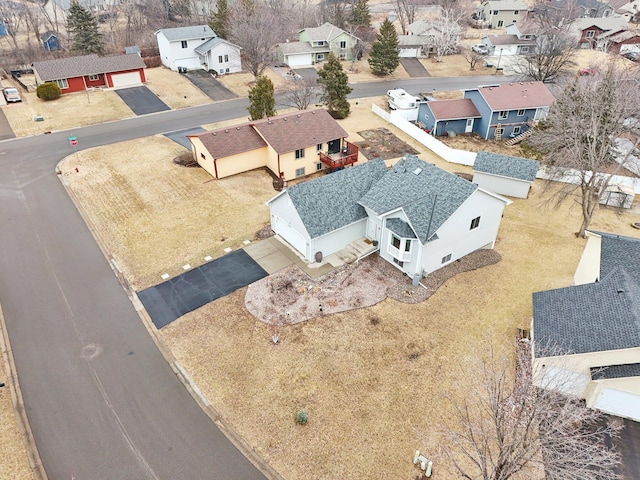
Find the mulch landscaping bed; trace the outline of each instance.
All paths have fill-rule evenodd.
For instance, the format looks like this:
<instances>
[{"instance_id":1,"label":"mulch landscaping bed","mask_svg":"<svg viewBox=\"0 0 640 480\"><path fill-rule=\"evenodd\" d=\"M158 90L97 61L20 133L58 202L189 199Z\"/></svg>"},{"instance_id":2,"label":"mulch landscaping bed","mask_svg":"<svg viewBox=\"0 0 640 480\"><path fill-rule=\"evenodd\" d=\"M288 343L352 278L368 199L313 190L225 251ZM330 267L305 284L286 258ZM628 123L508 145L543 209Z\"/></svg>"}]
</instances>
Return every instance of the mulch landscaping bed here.
<instances>
[{"instance_id":1,"label":"mulch landscaping bed","mask_svg":"<svg viewBox=\"0 0 640 480\"><path fill-rule=\"evenodd\" d=\"M419 152L397 137L391 132L385 128L376 128L378 129L366 130L356 133L366 140L359 142L355 142L361 153L368 159L381 158L387 160L399 157L407 153L418 156Z\"/></svg>"}]
</instances>

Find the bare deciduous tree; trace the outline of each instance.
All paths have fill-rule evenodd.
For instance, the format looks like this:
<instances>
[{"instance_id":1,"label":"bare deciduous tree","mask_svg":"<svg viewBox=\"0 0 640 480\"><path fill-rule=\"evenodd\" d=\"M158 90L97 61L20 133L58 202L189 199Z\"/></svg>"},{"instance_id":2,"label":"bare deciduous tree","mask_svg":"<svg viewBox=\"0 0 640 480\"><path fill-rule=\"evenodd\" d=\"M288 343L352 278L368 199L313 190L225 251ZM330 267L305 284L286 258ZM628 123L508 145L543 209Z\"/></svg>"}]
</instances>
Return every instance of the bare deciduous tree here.
<instances>
[{"instance_id":1,"label":"bare deciduous tree","mask_svg":"<svg viewBox=\"0 0 640 480\"><path fill-rule=\"evenodd\" d=\"M306 110L321 92L315 80L307 79L306 78L297 80L293 79L289 80L286 86L282 91L282 96L280 102L283 106L295 108L299 110Z\"/></svg>"},{"instance_id":2,"label":"bare deciduous tree","mask_svg":"<svg viewBox=\"0 0 640 480\"><path fill-rule=\"evenodd\" d=\"M464 13L454 8L444 8L443 6L439 16L432 21L433 32L432 39L437 62L441 62L444 55L449 55L457 52L458 50L462 33L462 27L464 20Z\"/></svg>"},{"instance_id":3,"label":"bare deciduous tree","mask_svg":"<svg viewBox=\"0 0 640 480\"><path fill-rule=\"evenodd\" d=\"M599 203L601 196L611 183L613 176L618 174L634 160L632 148L622 153L616 148L620 138L634 139L634 148L639 145L640 124L640 75L632 70L621 70L612 63L595 75L574 78L557 96L555 104L551 108L549 117L531 138L530 143L544 153L544 162L549 168L551 178L566 182L555 199L559 202L571 197L581 206L582 220L577 236L584 237Z\"/></svg>"},{"instance_id":4,"label":"bare deciduous tree","mask_svg":"<svg viewBox=\"0 0 640 480\"><path fill-rule=\"evenodd\" d=\"M487 360L478 355L478 371L469 376L470 382L463 400L454 401L456 425L449 425L444 433L445 454L461 477L470 480L546 479L551 480L615 480L621 478L615 471L621 460L616 451L608 447L606 442L617 437L621 427L618 423L608 424L600 412L586 408L582 400L564 395L556 390L536 387L531 379L540 372L532 371L530 349L526 340L520 340L517 349L515 375L513 369L513 355L497 354L490 346Z\"/></svg>"},{"instance_id":5,"label":"bare deciduous tree","mask_svg":"<svg viewBox=\"0 0 640 480\"><path fill-rule=\"evenodd\" d=\"M472 50L471 48L465 47L462 51L463 56L470 65L470 70L475 70L475 66L484 59L483 55L479 53Z\"/></svg>"},{"instance_id":6,"label":"bare deciduous tree","mask_svg":"<svg viewBox=\"0 0 640 480\"><path fill-rule=\"evenodd\" d=\"M416 21L416 14L421 3L421 0L395 0L394 4L394 9L401 28L401 34L407 34L407 26Z\"/></svg>"}]
</instances>

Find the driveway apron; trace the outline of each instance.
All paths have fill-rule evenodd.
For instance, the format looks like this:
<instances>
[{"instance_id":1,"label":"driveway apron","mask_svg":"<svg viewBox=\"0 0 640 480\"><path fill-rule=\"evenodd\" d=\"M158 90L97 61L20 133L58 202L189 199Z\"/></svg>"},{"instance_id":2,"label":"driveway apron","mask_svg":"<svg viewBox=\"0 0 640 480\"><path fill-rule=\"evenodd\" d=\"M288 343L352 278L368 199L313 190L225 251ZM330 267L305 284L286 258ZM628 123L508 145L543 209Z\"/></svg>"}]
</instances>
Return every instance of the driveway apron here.
<instances>
[{"instance_id":1,"label":"driveway apron","mask_svg":"<svg viewBox=\"0 0 640 480\"><path fill-rule=\"evenodd\" d=\"M245 252L241 249L214 260L155 286L147 288L137 294L156 327L161 328L175 320L181 316L262 278L268 275L266 271Z\"/></svg>"},{"instance_id":2,"label":"driveway apron","mask_svg":"<svg viewBox=\"0 0 640 480\"><path fill-rule=\"evenodd\" d=\"M232 92L214 78L212 74L203 70L195 70L185 73L184 76L214 101L229 100L237 97L237 95Z\"/></svg>"},{"instance_id":3,"label":"driveway apron","mask_svg":"<svg viewBox=\"0 0 640 480\"><path fill-rule=\"evenodd\" d=\"M192 128L174 131L166 134L164 136L177 143L189 150L191 150L191 143L187 137L189 135L195 135L199 133L205 132L205 128L197 127Z\"/></svg>"},{"instance_id":4,"label":"driveway apron","mask_svg":"<svg viewBox=\"0 0 640 480\"><path fill-rule=\"evenodd\" d=\"M132 87L115 90L116 92L133 112L137 115L142 115L170 110L170 108L145 86L140 86L136 87Z\"/></svg>"},{"instance_id":5,"label":"driveway apron","mask_svg":"<svg viewBox=\"0 0 640 480\"><path fill-rule=\"evenodd\" d=\"M0 109L0 140L4 140L12 138L15 138L15 134L14 134L8 121L3 111Z\"/></svg>"},{"instance_id":6,"label":"driveway apron","mask_svg":"<svg viewBox=\"0 0 640 480\"><path fill-rule=\"evenodd\" d=\"M430 77L430 75L420 61L416 58L401 58L400 61L401 64L408 74L413 78Z\"/></svg>"}]
</instances>

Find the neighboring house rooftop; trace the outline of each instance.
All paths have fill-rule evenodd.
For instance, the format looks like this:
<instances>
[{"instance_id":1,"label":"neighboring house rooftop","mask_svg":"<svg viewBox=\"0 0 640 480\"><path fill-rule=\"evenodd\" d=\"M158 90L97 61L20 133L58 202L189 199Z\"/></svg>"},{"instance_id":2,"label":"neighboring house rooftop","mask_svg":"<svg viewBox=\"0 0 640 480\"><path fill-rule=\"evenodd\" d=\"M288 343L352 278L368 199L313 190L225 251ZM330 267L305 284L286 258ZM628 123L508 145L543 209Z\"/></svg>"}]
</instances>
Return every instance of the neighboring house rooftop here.
<instances>
[{"instance_id":1,"label":"neighboring house rooftop","mask_svg":"<svg viewBox=\"0 0 640 480\"><path fill-rule=\"evenodd\" d=\"M426 243L444 223L478 187L474 184L411 155L406 155L391 169L360 199L359 204L381 215L400 209L404 211L415 234L422 243Z\"/></svg>"},{"instance_id":2,"label":"neighboring house rooftop","mask_svg":"<svg viewBox=\"0 0 640 480\"><path fill-rule=\"evenodd\" d=\"M425 45L429 45L433 43L433 38L427 35L398 35L398 47L420 47Z\"/></svg>"},{"instance_id":3,"label":"neighboring house rooftop","mask_svg":"<svg viewBox=\"0 0 640 480\"><path fill-rule=\"evenodd\" d=\"M474 104L470 99L458 99L454 100L438 100L426 102L429 108L437 121L470 118L477 118L481 116Z\"/></svg>"},{"instance_id":4,"label":"neighboring house rooftop","mask_svg":"<svg viewBox=\"0 0 640 480\"><path fill-rule=\"evenodd\" d=\"M373 184L385 175L387 168L383 160L379 158L371 160L365 163L289 187L286 191L291 199L305 227L311 238L316 238L367 217L364 208L358 204L358 200L370 189Z\"/></svg>"},{"instance_id":5,"label":"neighboring house rooftop","mask_svg":"<svg viewBox=\"0 0 640 480\"><path fill-rule=\"evenodd\" d=\"M51 38L53 37L57 37L57 33L51 31L47 31L40 35L40 37L41 41L46 42Z\"/></svg>"},{"instance_id":6,"label":"neighboring house rooftop","mask_svg":"<svg viewBox=\"0 0 640 480\"><path fill-rule=\"evenodd\" d=\"M277 45L280 49L282 53L286 55L299 54L311 53L316 52L321 53L330 51L329 46L317 47L312 47L310 43L306 42L301 42L298 41L294 42L289 42L281 43Z\"/></svg>"},{"instance_id":7,"label":"neighboring house rooftop","mask_svg":"<svg viewBox=\"0 0 640 480\"><path fill-rule=\"evenodd\" d=\"M628 23L625 18L617 17L608 17L606 18L580 18L576 19L571 22L572 27L578 31L582 31L591 27L596 27L601 30L624 30L628 29Z\"/></svg>"},{"instance_id":8,"label":"neighboring house rooftop","mask_svg":"<svg viewBox=\"0 0 640 480\"><path fill-rule=\"evenodd\" d=\"M491 109L495 111L537 108L550 106L555 100L553 96L544 83L539 82L525 82L505 84L494 86L481 87L477 89Z\"/></svg>"},{"instance_id":9,"label":"neighboring house rooftop","mask_svg":"<svg viewBox=\"0 0 640 480\"><path fill-rule=\"evenodd\" d=\"M533 160L481 151L478 151L473 167L473 170L478 172L526 181L531 182L535 180L537 172L540 166L540 162Z\"/></svg>"},{"instance_id":10,"label":"neighboring house rooftop","mask_svg":"<svg viewBox=\"0 0 640 480\"><path fill-rule=\"evenodd\" d=\"M204 55L211 50L223 43L234 46L240 49L241 48L234 44L225 40L220 37L214 37L206 41L202 44L195 48L194 51L200 55Z\"/></svg>"},{"instance_id":11,"label":"neighboring house rooftop","mask_svg":"<svg viewBox=\"0 0 640 480\"><path fill-rule=\"evenodd\" d=\"M124 50L125 54L136 54L140 55L141 54L141 50L139 46L126 46Z\"/></svg>"},{"instance_id":12,"label":"neighboring house rooftop","mask_svg":"<svg viewBox=\"0 0 640 480\"><path fill-rule=\"evenodd\" d=\"M348 137L347 133L331 116L326 110L322 109L299 111L259 120L247 122L239 125L224 127L214 130L193 135L201 140L203 144L215 158L221 158L249 151L269 145L279 154L282 154L333 140Z\"/></svg>"},{"instance_id":13,"label":"neighboring house rooftop","mask_svg":"<svg viewBox=\"0 0 640 480\"><path fill-rule=\"evenodd\" d=\"M309 27L299 30L298 34L299 33L306 32L311 42L326 41L328 42L332 40L342 34L345 33L355 38L353 35L327 22L322 25L318 27Z\"/></svg>"},{"instance_id":14,"label":"neighboring house rooftop","mask_svg":"<svg viewBox=\"0 0 640 480\"><path fill-rule=\"evenodd\" d=\"M536 43L535 39L520 39L517 35L505 34L500 35L492 35L484 37L494 46L511 45L532 45Z\"/></svg>"},{"instance_id":15,"label":"neighboring house rooftop","mask_svg":"<svg viewBox=\"0 0 640 480\"><path fill-rule=\"evenodd\" d=\"M177 41L197 39L205 40L211 37L215 37L217 36L213 30L207 25L199 25L197 26L192 26L173 28L165 29L161 29L155 32L156 36L161 32L170 42Z\"/></svg>"},{"instance_id":16,"label":"neighboring house rooftop","mask_svg":"<svg viewBox=\"0 0 640 480\"><path fill-rule=\"evenodd\" d=\"M506 10L515 10L526 11L528 8L527 3L523 0L493 0L482 3L481 6L487 5L491 10L505 11Z\"/></svg>"},{"instance_id":17,"label":"neighboring house rooftop","mask_svg":"<svg viewBox=\"0 0 640 480\"><path fill-rule=\"evenodd\" d=\"M640 347L640 239L615 235L599 232L593 232L601 237L600 252L600 281L553 290L533 293L534 326L536 341L536 356L546 356L545 345L557 345L562 351L553 354L577 354Z\"/></svg>"},{"instance_id":18,"label":"neighboring house rooftop","mask_svg":"<svg viewBox=\"0 0 640 480\"><path fill-rule=\"evenodd\" d=\"M33 67L37 72L42 81L49 81L91 75L95 75L107 73L145 68L145 64L139 55L130 54L99 57L95 54L82 56L70 57L34 62Z\"/></svg>"}]
</instances>

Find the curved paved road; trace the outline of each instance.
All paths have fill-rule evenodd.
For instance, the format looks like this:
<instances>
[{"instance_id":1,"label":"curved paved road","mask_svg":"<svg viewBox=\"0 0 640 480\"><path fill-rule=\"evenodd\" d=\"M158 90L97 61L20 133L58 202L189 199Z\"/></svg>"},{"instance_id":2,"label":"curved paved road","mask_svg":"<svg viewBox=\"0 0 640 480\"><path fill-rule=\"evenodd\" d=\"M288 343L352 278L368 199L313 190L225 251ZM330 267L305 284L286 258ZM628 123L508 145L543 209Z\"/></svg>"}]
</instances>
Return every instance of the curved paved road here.
<instances>
[{"instance_id":1,"label":"curved paved road","mask_svg":"<svg viewBox=\"0 0 640 480\"><path fill-rule=\"evenodd\" d=\"M263 475L235 448L202 411L161 356L118 281L53 171L59 160L73 151L66 137L76 135L81 149L185 128L246 115L246 99L241 99L189 109L173 111L46 135L0 142L0 299L20 381L27 414L46 473L50 479L100 480L186 479L263 479ZM471 87L480 83L495 83L495 77L482 78L440 79L359 85L354 88L353 97L384 94L390 87L403 87L412 91Z\"/></svg>"}]
</instances>

